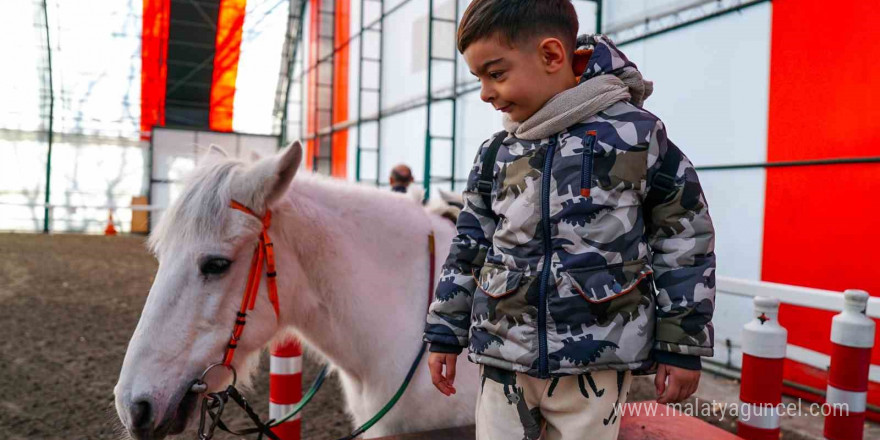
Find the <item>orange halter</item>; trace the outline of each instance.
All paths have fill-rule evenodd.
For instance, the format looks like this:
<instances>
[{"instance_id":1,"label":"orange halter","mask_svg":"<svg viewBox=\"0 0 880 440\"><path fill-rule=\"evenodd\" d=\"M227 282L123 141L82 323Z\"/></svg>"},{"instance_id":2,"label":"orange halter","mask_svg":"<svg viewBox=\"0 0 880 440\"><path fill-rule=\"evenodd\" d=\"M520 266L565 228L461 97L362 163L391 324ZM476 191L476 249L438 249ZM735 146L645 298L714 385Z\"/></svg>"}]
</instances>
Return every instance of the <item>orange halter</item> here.
<instances>
[{"instance_id":1,"label":"orange halter","mask_svg":"<svg viewBox=\"0 0 880 440\"><path fill-rule=\"evenodd\" d=\"M280 316L280 311L277 290L275 260L273 244L268 234L268 230L271 224L271 212L267 209L265 214L262 218L242 204L233 200L230 204L231 208L247 213L261 220L263 226L258 244L253 255L247 283L235 324L222 362L223 366L230 366L238 343L246 323L247 311L254 309L262 277L260 273L265 260L268 293L268 297L273 307L277 320Z\"/></svg>"}]
</instances>

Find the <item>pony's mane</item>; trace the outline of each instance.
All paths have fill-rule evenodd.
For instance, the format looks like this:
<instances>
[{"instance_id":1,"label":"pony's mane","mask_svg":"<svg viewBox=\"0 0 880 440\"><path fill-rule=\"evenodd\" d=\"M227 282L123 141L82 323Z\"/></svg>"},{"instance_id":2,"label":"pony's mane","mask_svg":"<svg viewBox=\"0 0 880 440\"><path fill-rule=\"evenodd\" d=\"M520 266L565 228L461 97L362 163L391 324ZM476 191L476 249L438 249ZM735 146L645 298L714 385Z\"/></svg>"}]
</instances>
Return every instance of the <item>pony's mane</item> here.
<instances>
[{"instance_id":1,"label":"pony's mane","mask_svg":"<svg viewBox=\"0 0 880 440\"><path fill-rule=\"evenodd\" d=\"M169 239L180 239L184 240L218 231L217 224L223 224L229 212L228 205L231 195L231 183L235 175L246 165L242 161L230 159L207 159L186 176L182 193L167 209L149 238L148 244L153 253L158 253Z\"/></svg>"},{"instance_id":2,"label":"pony's mane","mask_svg":"<svg viewBox=\"0 0 880 440\"><path fill-rule=\"evenodd\" d=\"M169 240L188 240L219 232L218 224L224 224L230 211L228 204L232 197L233 189L232 185L235 178L247 170L247 164L239 160L219 157L207 158L185 177L183 190L179 197L170 205L149 237L148 244L154 254L158 254ZM339 196L343 200L373 200L375 204L384 201L389 204L384 206L392 208L400 203L404 204L415 203L410 196L385 190L368 184L357 184L341 179L308 172L301 170L294 180L293 186L320 186ZM260 201L240 200L244 203ZM220 239L210 235L208 239Z\"/></svg>"}]
</instances>

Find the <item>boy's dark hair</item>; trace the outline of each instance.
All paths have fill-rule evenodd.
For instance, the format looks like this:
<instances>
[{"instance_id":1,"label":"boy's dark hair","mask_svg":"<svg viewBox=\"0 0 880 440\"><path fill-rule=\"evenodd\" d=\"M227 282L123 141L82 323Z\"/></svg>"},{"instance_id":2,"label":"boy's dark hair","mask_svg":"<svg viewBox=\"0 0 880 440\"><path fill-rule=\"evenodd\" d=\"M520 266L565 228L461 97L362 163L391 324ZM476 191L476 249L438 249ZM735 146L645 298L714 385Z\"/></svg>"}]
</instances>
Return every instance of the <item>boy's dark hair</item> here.
<instances>
[{"instance_id":1,"label":"boy's dark hair","mask_svg":"<svg viewBox=\"0 0 880 440\"><path fill-rule=\"evenodd\" d=\"M474 42L483 38L497 36L504 42L511 45L537 36L546 35L559 38L570 53L575 49L578 27L577 14L570 0L474 0L467 8L459 25L457 40L458 51L462 53Z\"/></svg>"}]
</instances>

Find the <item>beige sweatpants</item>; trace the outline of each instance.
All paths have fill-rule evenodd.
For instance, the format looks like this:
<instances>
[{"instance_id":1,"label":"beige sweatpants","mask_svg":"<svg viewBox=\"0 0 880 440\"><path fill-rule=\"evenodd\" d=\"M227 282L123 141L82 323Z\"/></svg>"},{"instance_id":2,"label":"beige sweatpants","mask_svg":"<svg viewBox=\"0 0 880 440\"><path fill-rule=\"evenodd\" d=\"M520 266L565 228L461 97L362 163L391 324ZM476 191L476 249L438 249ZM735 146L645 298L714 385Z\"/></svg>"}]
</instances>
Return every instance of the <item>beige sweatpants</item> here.
<instances>
[{"instance_id":1,"label":"beige sweatpants","mask_svg":"<svg viewBox=\"0 0 880 440\"><path fill-rule=\"evenodd\" d=\"M581 375L547 379L539 379L523 374L506 371L481 365L481 387L476 408L476 440L613 440L617 438L620 426L619 404L624 404L632 381L632 373L607 370L588 373Z\"/></svg>"}]
</instances>

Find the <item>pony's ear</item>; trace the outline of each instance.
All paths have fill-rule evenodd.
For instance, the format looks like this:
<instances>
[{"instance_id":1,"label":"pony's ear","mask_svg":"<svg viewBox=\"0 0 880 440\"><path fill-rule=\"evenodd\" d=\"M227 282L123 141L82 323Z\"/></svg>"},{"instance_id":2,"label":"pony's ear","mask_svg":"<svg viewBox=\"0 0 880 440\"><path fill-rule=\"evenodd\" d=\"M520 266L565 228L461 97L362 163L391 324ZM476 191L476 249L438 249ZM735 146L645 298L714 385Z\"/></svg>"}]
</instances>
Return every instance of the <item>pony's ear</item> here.
<instances>
[{"instance_id":1,"label":"pony's ear","mask_svg":"<svg viewBox=\"0 0 880 440\"><path fill-rule=\"evenodd\" d=\"M208 153L211 154L215 154L225 158L225 157L229 157L227 153L223 148L216 144L210 144L210 145Z\"/></svg>"},{"instance_id":2,"label":"pony's ear","mask_svg":"<svg viewBox=\"0 0 880 440\"><path fill-rule=\"evenodd\" d=\"M271 207L273 203L280 199L287 190L297 171L303 156L303 150L300 142L296 141L288 147L275 155L264 158L249 166L233 185L233 198L258 212Z\"/></svg>"},{"instance_id":3,"label":"pony's ear","mask_svg":"<svg viewBox=\"0 0 880 440\"><path fill-rule=\"evenodd\" d=\"M264 158L252 165L245 175L240 189L248 192L247 196L251 202L250 206L257 210L270 207L275 202L286 192L299 167L304 153L300 142L296 141L282 151L270 157Z\"/></svg>"},{"instance_id":4,"label":"pony's ear","mask_svg":"<svg viewBox=\"0 0 880 440\"><path fill-rule=\"evenodd\" d=\"M267 195L267 203L271 203L285 193L296 173L301 163L303 156L303 151L301 143L297 140L295 141L284 150L273 158L276 163L275 172L277 180L271 190Z\"/></svg>"}]
</instances>

